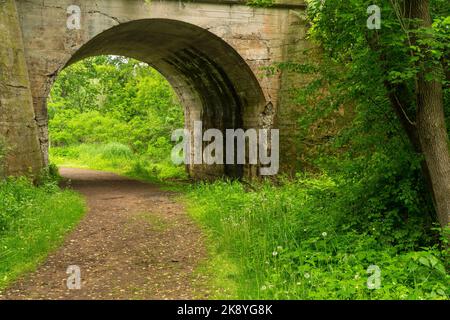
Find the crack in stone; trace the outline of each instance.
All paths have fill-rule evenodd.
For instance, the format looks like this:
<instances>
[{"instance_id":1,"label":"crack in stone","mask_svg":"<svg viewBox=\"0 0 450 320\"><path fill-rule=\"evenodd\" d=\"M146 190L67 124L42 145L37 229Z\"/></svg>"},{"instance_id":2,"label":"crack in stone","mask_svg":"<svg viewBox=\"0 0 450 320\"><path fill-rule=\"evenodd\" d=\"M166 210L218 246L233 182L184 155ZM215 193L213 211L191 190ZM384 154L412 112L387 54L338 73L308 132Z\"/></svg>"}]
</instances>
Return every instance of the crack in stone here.
<instances>
[{"instance_id":1,"label":"crack in stone","mask_svg":"<svg viewBox=\"0 0 450 320\"><path fill-rule=\"evenodd\" d=\"M45 8L49 8L58 9L64 10L66 9L60 6L45 5L44 6Z\"/></svg>"},{"instance_id":2,"label":"crack in stone","mask_svg":"<svg viewBox=\"0 0 450 320\"><path fill-rule=\"evenodd\" d=\"M12 88L19 89L26 89L24 90L30 89L26 86L18 85L9 84L5 84L5 86Z\"/></svg>"},{"instance_id":3,"label":"crack in stone","mask_svg":"<svg viewBox=\"0 0 450 320\"><path fill-rule=\"evenodd\" d=\"M119 24L122 22L116 17L112 16L111 16L107 14L97 10L92 10L87 12L90 14L99 14L109 18L115 21Z\"/></svg>"}]
</instances>

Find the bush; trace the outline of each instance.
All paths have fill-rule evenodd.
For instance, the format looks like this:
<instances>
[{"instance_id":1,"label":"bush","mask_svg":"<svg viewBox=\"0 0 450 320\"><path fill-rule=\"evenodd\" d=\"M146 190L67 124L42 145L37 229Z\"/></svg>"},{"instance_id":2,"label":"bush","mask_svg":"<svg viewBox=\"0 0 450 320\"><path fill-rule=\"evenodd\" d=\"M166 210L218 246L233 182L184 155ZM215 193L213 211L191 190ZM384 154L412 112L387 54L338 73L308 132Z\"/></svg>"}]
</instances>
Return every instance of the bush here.
<instances>
[{"instance_id":1,"label":"bush","mask_svg":"<svg viewBox=\"0 0 450 320\"><path fill-rule=\"evenodd\" d=\"M100 114L98 111L91 111L79 114L72 112L63 111L55 115L49 124L51 145L56 147L61 146L68 146L83 143L89 143L87 144L106 142L121 142L126 143L131 129L127 124L117 119Z\"/></svg>"},{"instance_id":2,"label":"bush","mask_svg":"<svg viewBox=\"0 0 450 320\"><path fill-rule=\"evenodd\" d=\"M109 143L105 145L99 146L98 151L101 155L103 159L111 160L122 159L132 159L133 157L133 153L131 149L127 146L119 143Z\"/></svg>"},{"instance_id":3,"label":"bush","mask_svg":"<svg viewBox=\"0 0 450 320\"><path fill-rule=\"evenodd\" d=\"M36 180L38 186L43 186L49 189L52 188L58 188L58 183L61 181L62 177L60 176L58 167L54 164L50 164L50 165L43 169L41 171L39 175Z\"/></svg>"},{"instance_id":4,"label":"bush","mask_svg":"<svg viewBox=\"0 0 450 320\"><path fill-rule=\"evenodd\" d=\"M9 177L8 179L0 183L0 200L0 234L10 230L13 224L18 222L20 218L24 213L24 209L29 206L33 205L32 200L36 198L35 190L31 182L25 178L14 179Z\"/></svg>"}]
</instances>

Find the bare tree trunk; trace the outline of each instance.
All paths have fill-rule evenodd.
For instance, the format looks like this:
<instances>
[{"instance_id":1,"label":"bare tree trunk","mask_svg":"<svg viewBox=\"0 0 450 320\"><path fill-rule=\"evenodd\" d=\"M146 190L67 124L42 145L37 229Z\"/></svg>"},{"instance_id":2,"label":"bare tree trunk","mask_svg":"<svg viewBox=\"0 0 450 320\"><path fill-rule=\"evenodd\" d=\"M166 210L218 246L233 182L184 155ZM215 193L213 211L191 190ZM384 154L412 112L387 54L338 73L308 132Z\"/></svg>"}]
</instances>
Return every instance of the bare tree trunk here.
<instances>
[{"instance_id":1,"label":"bare tree trunk","mask_svg":"<svg viewBox=\"0 0 450 320\"><path fill-rule=\"evenodd\" d=\"M450 217L450 164L449 141L445 121L442 84L437 80L425 80L426 74L437 73L442 70L435 70L429 69L419 73L416 86L416 101L417 105L416 124L417 134L431 180L431 185L435 206L439 221L442 227L448 226ZM410 7L406 6L405 18L420 19L422 27L430 27L432 22L429 7L429 0L409 0Z\"/></svg>"}]
</instances>

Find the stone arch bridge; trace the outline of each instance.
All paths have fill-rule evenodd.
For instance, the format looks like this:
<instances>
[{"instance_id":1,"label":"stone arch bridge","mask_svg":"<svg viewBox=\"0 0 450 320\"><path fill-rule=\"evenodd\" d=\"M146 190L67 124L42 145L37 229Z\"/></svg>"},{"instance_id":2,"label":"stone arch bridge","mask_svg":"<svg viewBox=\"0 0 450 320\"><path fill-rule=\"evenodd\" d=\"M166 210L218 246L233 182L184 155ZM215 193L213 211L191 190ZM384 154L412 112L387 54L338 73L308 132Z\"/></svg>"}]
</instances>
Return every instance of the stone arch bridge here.
<instances>
[{"instance_id":1,"label":"stone arch bridge","mask_svg":"<svg viewBox=\"0 0 450 320\"><path fill-rule=\"evenodd\" d=\"M298 109L287 97L291 86L292 76L278 72L267 77L267 68L277 62L306 59L303 50L309 46L306 37L306 22L302 19L305 7L303 0L278 0L271 8L253 8L246 5L245 0L192 0L188 1L158 0L0 0L0 140L3 146L3 175L14 175L38 172L48 161L48 123L46 102L52 83L63 68L86 57L107 54L131 57L148 63L164 75L174 88L185 108L186 125L189 129L195 120L202 120L206 128L278 128L280 132L280 165L283 170L289 170L296 161L295 132ZM258 174L256 166L213 166L191 165L187 167L193 177L207 177L221 175L241 175L254 176ZM295 79L300 83L307 79Z\"/></svg>"}]
</instances>

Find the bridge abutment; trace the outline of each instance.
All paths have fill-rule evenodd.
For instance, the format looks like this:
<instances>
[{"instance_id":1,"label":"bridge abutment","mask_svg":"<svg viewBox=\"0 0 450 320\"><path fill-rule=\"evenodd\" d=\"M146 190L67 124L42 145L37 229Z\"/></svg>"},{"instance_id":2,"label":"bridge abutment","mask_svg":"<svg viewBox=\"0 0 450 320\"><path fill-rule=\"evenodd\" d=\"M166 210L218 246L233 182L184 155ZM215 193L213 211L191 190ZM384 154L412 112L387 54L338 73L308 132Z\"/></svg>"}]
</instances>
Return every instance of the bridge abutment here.
<instances>
[{"instance_id":1,"label":"bridge abutment","mask_svg":"<svg viewBox=\"0 0 450 320\"><path fill-rule=\"evenodd\" d=\"M13 0L0 1L0 144L1 152L0 159L2 167L0 171L0 175L37 174L43 165L42 155L38 139L38 133L33 106L27 65L25 57L20 24L15 3Z\"/></svg>"}]
</instances>

